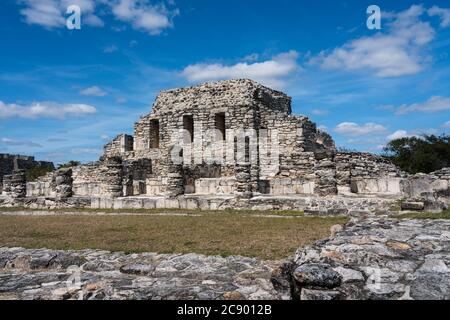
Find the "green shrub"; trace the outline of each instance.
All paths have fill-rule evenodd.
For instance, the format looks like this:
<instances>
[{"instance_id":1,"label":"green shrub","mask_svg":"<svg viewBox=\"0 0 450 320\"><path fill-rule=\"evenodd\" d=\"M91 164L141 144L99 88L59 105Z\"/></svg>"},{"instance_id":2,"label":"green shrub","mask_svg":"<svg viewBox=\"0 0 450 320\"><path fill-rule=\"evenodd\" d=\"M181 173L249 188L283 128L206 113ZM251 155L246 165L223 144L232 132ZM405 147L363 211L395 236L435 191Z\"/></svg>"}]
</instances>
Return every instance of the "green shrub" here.
<instances>
[{"instance_id":1,"label":"green shrub","mask_svg":"<svg viewBox=\"0 0 450 320\"><path fill-rule=\"evenodd\" d=\"M50 166L35 166L26 170L26 180L29 182L33 182L37 180L37 178L43 176L47 173L53 171L53 168Z\"/></svg>"}]
</instances>

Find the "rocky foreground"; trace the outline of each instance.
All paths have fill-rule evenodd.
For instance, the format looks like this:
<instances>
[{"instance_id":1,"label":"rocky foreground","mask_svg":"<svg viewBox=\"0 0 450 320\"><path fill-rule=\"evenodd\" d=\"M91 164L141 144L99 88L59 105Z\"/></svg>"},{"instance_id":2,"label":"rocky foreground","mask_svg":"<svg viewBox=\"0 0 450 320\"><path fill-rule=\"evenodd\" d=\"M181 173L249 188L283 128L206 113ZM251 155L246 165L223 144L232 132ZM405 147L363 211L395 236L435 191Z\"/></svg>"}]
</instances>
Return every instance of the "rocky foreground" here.
<instances>
[{"instance_id":1,"label":"rocky foreground","mask_svg":"<svg viewBox=\"0 0 450 320\"><path fill-rule=\"evenodd\" d=\"M0 298L7 299L254 299L280 299L281 295L275 290L271 282L271 268L256 259L241 257L229 257L207 256L196 254L186 254L182 255L146 253L129 255L97 250L85 250L81 251L31 250L20 248L0 248Z\"/></svg>"},{"instance_id":2,"label":"rocky foreground","mask_svg":"<svg viewBox=\"0 0 450 320\"><path fill-rule=\"evenodd\" d=\"M294 287L293 297L307 300L316 299L419 299L450 299L450 220L403 220L370 218L363 221L351 222L346 225L345 229L329 239L318 242L312 246L299 249L295 256L294 263L289 265Z\"/></svg>"},{"instance_id":3,"label":"rocky foreground","mask_svg":"<svg viewBox=\"0 0 450 320\"><path fill-rule=\"evenodd\" d=\"M129 255L98 250L64 251L42 249L34 250L19 248L0 248L0 299L301 299L305 300L338 299L450 299L450 220L400 220L380 218L368 218L362 221L353 220L342 231L337 227L333 228L333 236L308 247L300 248L293 259L282 263L269 262L245 257L223 257L194 254L183 255L146 253Z\"/></svg>"}]
</instances>

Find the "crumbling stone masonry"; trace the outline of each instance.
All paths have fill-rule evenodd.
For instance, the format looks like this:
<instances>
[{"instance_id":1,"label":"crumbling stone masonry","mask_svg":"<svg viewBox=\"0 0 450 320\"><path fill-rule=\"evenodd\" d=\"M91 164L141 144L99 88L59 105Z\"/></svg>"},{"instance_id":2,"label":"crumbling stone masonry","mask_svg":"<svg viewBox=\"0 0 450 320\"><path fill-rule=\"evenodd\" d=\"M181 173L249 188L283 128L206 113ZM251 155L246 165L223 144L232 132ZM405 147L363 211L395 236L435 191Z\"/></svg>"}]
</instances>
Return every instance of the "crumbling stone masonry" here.
<instances>
[{"instance_id":1,"label":"crumbling stone masonry","mask_svg":"<svg viewBox=\"0 0 450 320\"><path fill-rule=\"evenodd\" d=\"M331 136L317 129L316 125L306 117L292 114L290 97L281 92L270 89L248 79L238 79L203 84L199 86L162 91L156 99L150 113L142 117L134 124L134 135L120 134L104 147L104 152L99 161L72 168L71 175L73 182L67 183L57 191L54 174L50 174L34 183L27 183L27 197L59 197L83 199L82 203L91 202L91 207L114 208L132 207L153 208L157 207L217 209L234 208L293 209L326 214L353 213L371 207L370 211L385 210L389 207L414 208L441 210L449 206L450 174L447 168L431 174L408 175L382 157L367 153L353 153L337 152Z\"/></svg>"},{"instance_id":2,"label":"crumbling stone masonry","mask_svg":"<svg viewBox=\"0 0 450 320\"><path fill-rule=\"evenodd\" d=\"M67 198L72 196L73 194L73 187L72 170L70 169L60 169L55 172L55 173L52 178L52 181L51 185L52 189L54 189L56 197L59 198Z\"/></svg>"},{"instance_id":3,"label":"crumbling stone masonry","mask_svg":"<svg viewBox=\"0 0 450 320\"><path fill-rule=\"evenodd\" d=\"M3 193L8 196L14 199L20 198L24 198L26 195L26 187L25 170L14 170L11 175L7 175L3 177Z\"/></svg>"},{"instance_id":4,"label":"crumbling stone masonry","mask_svg":"<svg viewBox=\"0 0 450 320\"><path fill-rule=\"evenodd\" d=\"M21 155L0 154L0 193L2 192L3 186L3 177L6 175L11 175L14 170L25 170L30 169L34 167L47 167L54 170L54 165L52 162L42 161L35 161L34 157Z\"/></svg>"},{"instance_id":5,"label":"crumbling stone masonry","mask_svg":"<svg viewBox=\"0 0 450 320\"><path fill-rule=\"evenodd\" d=\"M250 197L255 194L291 194L314 193L324 195L337 193L337 186L334 178L335 166L333 160L335 152L333 140L325 133L318 130L307 117L291 115L291 98L283 93L272 90L250 80L243 79L209 83L194 87L164 91L158 96L150 114L142 117L135 125L135 133L133 137L122 134L104 147L103 161L111 157L119 156L125 161L147 159L151 161L151 170L146 170L144 188L132 195L144 194L149 196L160 195L172 196L176 194L211 194L211 190L226 189L227 193ZM174 172L173 162L178 157L183 163L181 170ZM271 148L263 149L270 142L277 147L275 151ZM291 186L291 191L281 189L278 185ZM184 178L179 177L182 171ZM177 191L172 188L183 188ZM184 181L181 187L179 181ZM213 137L208 136L211 131Z\"/></svg>"}]
</instances>

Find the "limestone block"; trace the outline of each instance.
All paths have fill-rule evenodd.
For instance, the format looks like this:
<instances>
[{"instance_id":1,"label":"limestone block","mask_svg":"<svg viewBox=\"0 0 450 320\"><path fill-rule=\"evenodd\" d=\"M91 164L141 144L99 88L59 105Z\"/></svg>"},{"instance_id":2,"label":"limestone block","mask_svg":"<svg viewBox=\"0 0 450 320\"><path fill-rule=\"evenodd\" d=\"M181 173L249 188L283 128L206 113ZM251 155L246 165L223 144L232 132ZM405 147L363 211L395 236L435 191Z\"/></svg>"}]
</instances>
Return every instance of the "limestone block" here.
<instances>
[{"instance_id":1,"label":"limestone block","mask_svg":"<svg viewBox=\"0 0 450 320\"><path fill-rule=\"evenodd\" d=\"M403 210L407 210L420 211L424 210L425 205L424 204L423 202L414 202L406 201L401 203L401 209Z\"/></svg>"},{"instance_id":2,"label":"limestone block","mask_svg":"<svg viewBox=\"0 0 450 320\"><path fill-rule=\"evenodd\" d=\"M146 209L155 209L156 207L156 200L152 198L144 198L142 199L143 203L143 208Z\"/></svg>"}]
</instances>

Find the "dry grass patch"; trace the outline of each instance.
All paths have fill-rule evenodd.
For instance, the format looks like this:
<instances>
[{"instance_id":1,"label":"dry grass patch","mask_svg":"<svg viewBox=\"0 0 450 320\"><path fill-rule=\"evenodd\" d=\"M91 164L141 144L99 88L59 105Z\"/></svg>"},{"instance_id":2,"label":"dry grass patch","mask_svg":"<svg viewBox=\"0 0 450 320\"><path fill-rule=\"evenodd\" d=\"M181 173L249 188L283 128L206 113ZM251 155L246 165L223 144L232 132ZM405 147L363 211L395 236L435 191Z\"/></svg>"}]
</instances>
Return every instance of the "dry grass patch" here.
<instances>
[{"instance_id":1,"label":"dry grass patch","mask_svg":"<svg viewBox=\"0 0 450 320\"><path fill-rule=\"evenodd\" d=\"M285 258L293 254L298 247L328 236L332 225L345 223L349 220L344 217L332 217L328 218L310 217L281 218L261 217L235 213L207 214L200 216L158 216L154 215L142 216L0 216L0 246L19 246L28 248L81 249L90 248L130 252L188 253L193 252L211 255L239 255L257 257L265 259L276 259Z\"/></svg>"}]
</instances>

